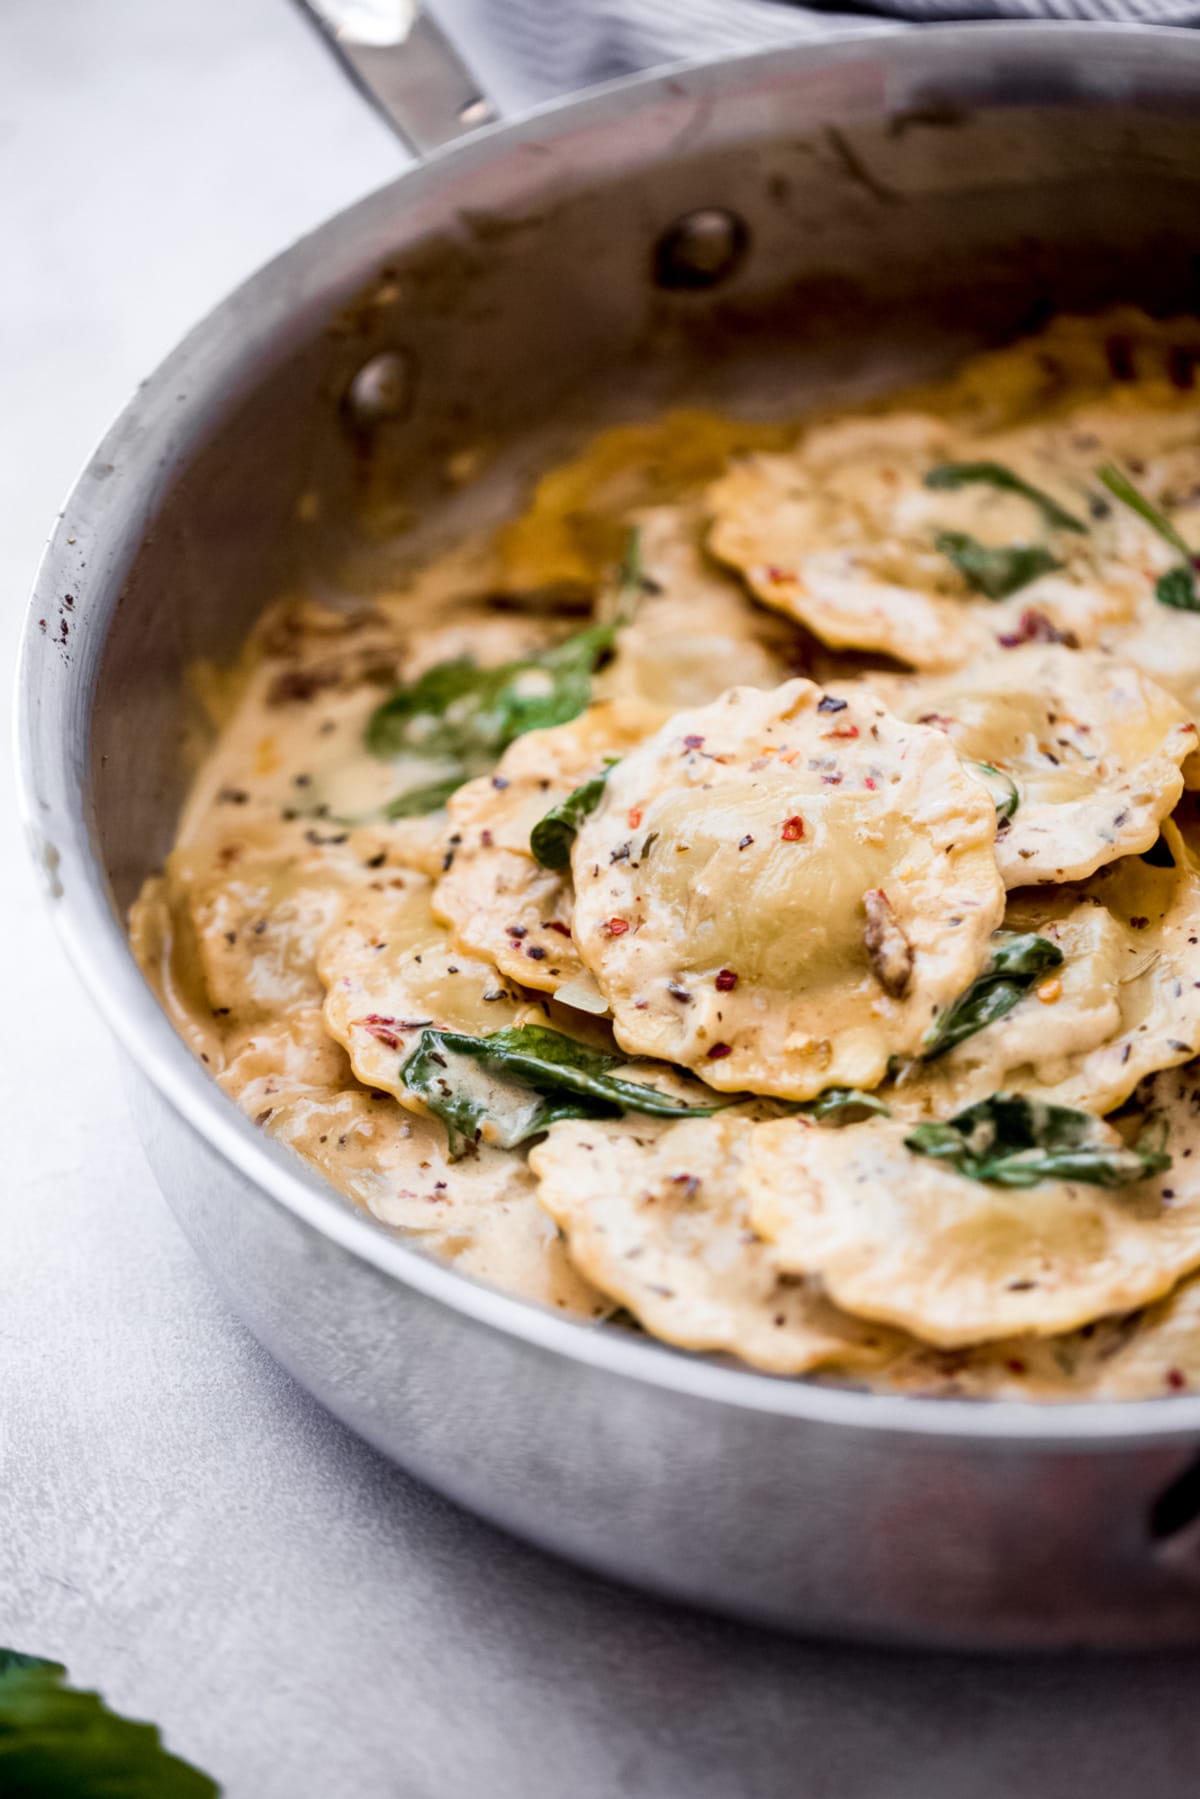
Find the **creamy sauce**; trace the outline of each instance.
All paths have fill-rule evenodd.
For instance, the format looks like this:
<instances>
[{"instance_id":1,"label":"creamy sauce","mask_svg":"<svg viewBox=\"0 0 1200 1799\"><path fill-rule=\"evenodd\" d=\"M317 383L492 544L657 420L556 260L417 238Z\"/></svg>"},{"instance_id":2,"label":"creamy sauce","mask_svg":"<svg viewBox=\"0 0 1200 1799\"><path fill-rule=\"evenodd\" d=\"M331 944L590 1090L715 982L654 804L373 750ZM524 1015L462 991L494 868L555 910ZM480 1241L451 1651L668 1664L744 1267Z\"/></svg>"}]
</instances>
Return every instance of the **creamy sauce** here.
<instances>
[{"instance_id":1,"label":"creamy sauce","mask_svg":"<svg viewBox=\"0 0 1200 1799\"><path fill-rule=\"evenodd\" d=\"M1200 1383L1200 837L1192 788L1200 786L1200 579L1177 539L1200 550L1200 410L1168 374L1195 331L1126 315L1097 323L1063 320L1038 341L979 358L939 389L787 429L682 413L610 431L541 480L524 515L368 605L337 612L293 595L269 608L235 671L195 671L214 729L165 869L147 883L130 919L135 953L184 1039L241 1108L377 1221L478 1278L587 1320L622 1316L685 1350L729 1356L771 1372L928 1393L1051 1399L1161 1396ZM937 1137L937 1127L998 1093L1022 1096L1046 1132L1044 1101L1087 1115L1083 1161L1039 1137L1039 1176L1014 1186ZM1115 332L1135 344L1138 379L1116 379L1104 346ZM831 1088L861 1088L888 1117L827 1108ZM552 855L530 837L550 809L569 819ZM939 1033L966 1015L967 1033L935 1051Z\"/></svg>"}]
</instances>

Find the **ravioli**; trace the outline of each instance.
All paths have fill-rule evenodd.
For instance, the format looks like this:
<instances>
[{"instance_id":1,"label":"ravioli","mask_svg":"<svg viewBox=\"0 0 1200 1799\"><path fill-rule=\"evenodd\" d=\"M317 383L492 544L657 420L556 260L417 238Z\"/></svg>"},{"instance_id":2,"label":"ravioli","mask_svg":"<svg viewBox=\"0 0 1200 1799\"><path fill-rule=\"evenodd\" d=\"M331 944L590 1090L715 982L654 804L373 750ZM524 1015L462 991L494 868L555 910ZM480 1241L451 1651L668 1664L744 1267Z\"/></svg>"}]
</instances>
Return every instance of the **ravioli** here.
<instances>
[{"instance_id":1,"label":"ravioli","mask_svg":"<svg viewBox=\"0 0 1200 1799\"><path fill-rule=\"evenodd\" d=\"M1134 667L1093 652L1072 651L1056 645L1028 645L988 659L947 678L871 678L871 684L896 715L943 729L966 761L998 772L1016 810L999 825L995 853L1007 887L1082 879L1116 858L1149 850L1157 838L1161 820L1172 812L1183 790L1182 763L1197 750L1197 729L1178 702Z\"/></svg>"},{"instance_id":2,"label":"ravioli","mask_svg":"<svg viewBox=\"0 0 1200 1799\"><path fill-rule=\"evenodd\" d=\"M1165 824L1163 846L1175 859L1174 866L1156 866L1134 856L1109 865L1083 886L1041 889L1013 895L1005 916L1006 929L1040 934L1063 949L1064 963L1036 983L1007 1015L938 1058L906 1067L888 1093L889 1102L907 1117L944 1117L995 1090L1033 1091L1054 1103L1104 1114L1122 1103L1146 1075L1189 1061L1200 1046L1200 872L1176 827Z\"/></svg>"},{"instance_id":3,"label":"ravioli","mask_svg":"<svg viewBox=\"0 0 1200 1799\"><path fill-rule=\"evenodd\" d=\"M1041 630L1085 645L1136 612L1138 577L1089 532L1050 526L1028 496L972 481L953 491L929 488L925 477L938 466L979 461L977 441L930 416L900 413L849 419L809 431L790 455L759 455L734 465L708 492L710 550L719 559L739 571L757 597L800 621L828 645L881 652L920 669L953 669L1031 628L1026 620L1036 616ZM1041 569L1002 599L981 599L944 545L955 534L992 551L1016 546L1041 553ZM1029 435L1004 447L1019 472L1040 462ZM1038 469L1037 482L1056 501L1056 469ZM1079 502L1067 483L1061 511Z\"/></svg>"},{"instance_id":4,"label":"ravioli","mask_svg":"<svg viewBox=\"0 0 1200 1799\"><path fill-rule=\"evenodd\" d=\"M754 1238L738 1177L754 1127L747 1119L729 1117L656 1126L649 1123L558 1123L529 1155L540 1202L565 1234L572 1261L592 1282L663 1340L691 1350L728 1353L776 1374L795 1374L828 1364L861 1369L882 1361L894 1347L889 1334L842 1316L804 1283L784 1277L770 1250Z\"/></svg>"},{"instance_id":5,"label":"ravioli","mask_svg":"<svg viewBox=\"0 0 1200 1799\"><path fill-rule=\"evenodd\" d=\"M995 805L940 732L896 721L868 694L842 698L801 679L769 692L735 688L709 707L682 714L613 769L597 810L579 828L573 853L575 942L611 1008L617 1039L627 1051L685 1064L723 1092L744 1089L803 1101L834 1085L872 1087L882 1079L891 1056L917 1053L932 1022L982 970L1004 906L994 854Z\"/></svg>"},{"instance_id":6,"label":"ravioli","mask_svg":"<svg viewBox=\"0 0 1200 1799\"><path fill-rule=\"evenodd\" d=\"M383 1223L433 1253L452 1259L460 1270L530 1300L585 1318L599 1318L612 1308L568 1259L555 1229L535 1200L534 1184L524 1161L485 1147L465 1163L446 1160L441 1126L402 1111L389 1099L354 1089L296 1096L277 1108L267 1128L273 1135Z\"/></svg>"},{"instance_id":7,"label":"ravioli","mask_svg":"<svg viewBox=\"0 0 1200 1799\"><path fill-rule=\"evenodd\" d=\"M491 963L461 953L430 913L428 885L420 882L400 902L389 896L370 896L350 909L344 921L326 937L320 952L319 971L327 990L324 1013L327 1029L347 1050L356 1076L367 1086L388 1092L406 1108L423 1113L424 1103L406 1088L402 1076L403 1064L428 1026L480 1036L543 1016L540 1007L518 988L514 992Z\"/></svg>"},{"instance_id":8,"label":"ravioli","mask_svg":"<svg viewBox=\"0 0 1200 1799\"><path fill-rule=\"evenodd\" d=\"M487 958L509 979L548 993L586 976L571 937L572 891L566 872L543 869L533 857L529 840L534 827L549 810L647 736L658 722L658 714L629 701L596 703L569 724L521 736L506 751L494 773L465 784L449 803L450 831L444 871L432 897L436 915L452 928L457 943L470 952Z\"/></svg>"},{"instance_id":9,"label":"ravioli","mask_svg":"<svg viewBox=\"0 0 1200 1799\"><path fill-rule=\"evenodd\" d=\"M1200 1262L1200 1186L1182 1198L1173 1170L1116 1191L1058 1179L1017 1190L977 1180L905 1147L906 1124L878 1118L831 1132L793 1118L759 1126L752 1135L743 1170L751 1228L768 1241L785 1271L819 1280L834 1303L846 1311L906 1331L932 1344L953 1348L1018 1334L1050 1335L1153 1301Z\"/></svg>"}]
</instances>

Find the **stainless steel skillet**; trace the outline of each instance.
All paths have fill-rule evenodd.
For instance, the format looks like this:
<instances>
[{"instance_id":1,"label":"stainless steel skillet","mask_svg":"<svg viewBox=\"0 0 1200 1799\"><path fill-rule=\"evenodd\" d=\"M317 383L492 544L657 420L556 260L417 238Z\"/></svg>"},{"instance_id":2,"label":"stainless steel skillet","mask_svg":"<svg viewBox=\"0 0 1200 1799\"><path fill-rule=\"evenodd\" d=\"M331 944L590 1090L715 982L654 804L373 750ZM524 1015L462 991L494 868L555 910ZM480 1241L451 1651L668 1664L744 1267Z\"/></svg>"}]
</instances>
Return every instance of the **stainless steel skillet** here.
<instances>
[{"instance_id":1,"label":"stainless steel skillet","mask_svg":"<svg viewBox=\"0 0 1200 1799\"><path fill-rule=\"evenodd\" d=\"M184 785L185 669L197 655L229 656L262 603L294 574L343 591L377 578L402 542L406 554L505 505L515 480L575 429L679 397L792 413L814 397L857 395L1027 327L1052 311L1133 299L1155 311L1200 312L1200 40L1133 28L969 26L874 35L644 78L470 137L328 223L237 292L172 355L113 428L67 503L37 583L21 673L21 757L29 831L69 950L126 1055L137 1122L170 1203L235 1307L282 1362L332 1409L398 1461L509 1528L611 1573L703 1604L795 1627L909 1642L1000 1646L1200 1639L1200 1398L1048 1409L870 1396L744 1373L547 1315L432 1264L353 1210L240 1117L173 1033L130 958L122 923L129 900L168 847ZM487 481L451 494L436 476L448 453L483 441L495 452ZM397 495L421 524L397 541L388 509Z\"/></svg>"}]
</instances>

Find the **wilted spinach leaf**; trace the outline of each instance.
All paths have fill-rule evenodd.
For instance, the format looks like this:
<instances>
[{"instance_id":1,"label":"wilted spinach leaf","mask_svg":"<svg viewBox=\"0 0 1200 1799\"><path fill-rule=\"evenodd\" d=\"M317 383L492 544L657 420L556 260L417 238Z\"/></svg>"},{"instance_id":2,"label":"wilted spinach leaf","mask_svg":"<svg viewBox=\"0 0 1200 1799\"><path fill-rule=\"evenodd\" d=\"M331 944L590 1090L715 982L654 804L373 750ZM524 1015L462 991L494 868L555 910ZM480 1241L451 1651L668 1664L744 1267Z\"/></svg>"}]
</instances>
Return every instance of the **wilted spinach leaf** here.
<instances>
[{"instance_id":1,"label":"wilted spinach leaf","mask_svg":"<svg viewBox=\"0 0 1200 1799\"><path fill-rule=\"evenodd\" d=\"M1158 602L1173 609L1185 611L1200 611L1200 595L1197 591L1195 577L1196 555L1170 520L1141 493L1121 470L1111 463L1097 469L1097 476L1114 496L1138 515L1173 549L1183 557L1183 563L1160 576L1156 582L1155 592Z\"/></svg>"},{"instance_id":2,"label":"wilted spinach leaf","mask_svg":"<svg viewBox=\"0 0 1200 1799\"><path fill-rule=\"evenodd\" d=\"M923 1054L925 1060L934 1059L1010 1012L1036 978L1064 961L1061 947L1033 933L997 932L994 937L992 957L988 968L946 1010L927 1033Z\"/></svg>"},{"instance_id":3,"label":"wilted spinach leaf","mask_svg":"<svg viewBox=\"0 0 1200 1799\"><path fill-rule=\"evenodd\" d=\"M615 760L606 769L575 789L566 798L550 809L533 827L530 837L530 849L535 860L544 867L557 870L569 867L572 846L580 824L598 805Z\"/></svg>"},{"instance_id":4,"label":"wilted spinach leaf","mask_svg":"<svg viewBox=\"0 0 1200 1799\"><path fill-rule=\"evenodd\" d=\"M435 810L462 782L489 770L513 740L529 731L563 725L579 715L591 701L592 676L614 646L618 630L627 622L648 584L641 565L640 533L631 532L620 574L615 614L611 621L594 624L555 645L497 667L482 667L466 656L433 666L410 685L399 688L372 713L366 728L366 744L371 753L387 760L408 755L449 762L454 772L441 781L398 795L386 811L390 817L410 816L420 810Z\"/></svg>"},{"instance_id":5,"label":"wilted spinach leaf","mask_svg":"<svg viewBox=\"0 0 1200 1799\"><path fill-rule=\"evenodd\" d=\"M466 777L461 774L455 774L441 781L410 789L398 795L389 802L384 810L385 817L391 820L426 815L444 806Z\"/></svg>"},{"instance_id":6,"label":"wilted spinach leaf","mask_svg":"<svg viewBox=\"0 0 1200 1799\"><path fill-rule=\"evenodd\" d=\"M1023 1188L1054 1178L1113 1188L1132 1184L1171 1167L1171 1158L1165 1151L1165 1127L1151 1126L1132 1149L1106 1142L1100 1122L1087 1113L1043 1102L1026 1095L998 1092L944 1122L920 1124L905 1139L907 1148L945 1162L969 1178L1011 1188Z\"/></svg>"},{"instance_id":7,"label":"wilted spinach leaf","mask_svg":"<svg viewBox=\"0 0 1200 1799\"><path fill-rule=\"evenodd\" d=\"M508 1149L544 1132L557 1119L617 1117L628 1111L669 1118L706 1117L734 1101L725 1098L697 1108L650 1087L616 1077L610 1072L628 1059L598 1051L548 1027L524 1024L482 1037L429 1028L423 1031L402 1070L404 1082L446 1125L452 1158L463 1155L478 1141L484 1123L491 1121L491 1140Z\"/></svg>"},{"instance_id":8,"label":"wilted spinach leaf","mask_svg":"<svg viewBox=\"0 0 1200 1799\"><path fill-rule=\"evenodd\" d=\"M1061 567L1061 563L1046 550L1037 546L986 546L967 533L943 531L936 538L936 548L952 562L974 590L993 600L1004 599L1040 577Z\"/></svg>"},{"instance_id":9,"label":"wilted spinach leaf","mask_svg":"<svg viewBox=\"0 0 1200 1799\"><path fill-rule=\"evenodd\" d=\"M994 798L998 823L1006 823L1014 817L1020 806L1020 793L1017 785L1013 779L990 763L974 762L969 765L980 771L985 778Z\"/></svg>"},{"instance_id":10,"label":"wilted spinach leaf","mask_svg":"<svg viewBox=\"0 0 1200 1799\"><path fill-rule=\"evenodd\" d=\"M891 1116L889 1106L875 1094L850 1087L829 1087L812 1100L798 1104L796 1110L821 1122L828 1122L835 1125L853 1122L865 1115Z\"/></svg>"},{"instance_id":11,"label":"wilted spinach leaf","mask_svg":"<svg viewBox=\"0 0 1200 1799\"><path fill-rule=\"evenodd\" d=\"M1028 483L1003 465L992 461L944 463L930 470L925 477L925 486L935 490L955 490L970 484L984 484L1020 495L1034 504L1041 512L1047 524L1054 528L1086 535L1088 527L1044 492Z\"/></svg>"}]
</instances>

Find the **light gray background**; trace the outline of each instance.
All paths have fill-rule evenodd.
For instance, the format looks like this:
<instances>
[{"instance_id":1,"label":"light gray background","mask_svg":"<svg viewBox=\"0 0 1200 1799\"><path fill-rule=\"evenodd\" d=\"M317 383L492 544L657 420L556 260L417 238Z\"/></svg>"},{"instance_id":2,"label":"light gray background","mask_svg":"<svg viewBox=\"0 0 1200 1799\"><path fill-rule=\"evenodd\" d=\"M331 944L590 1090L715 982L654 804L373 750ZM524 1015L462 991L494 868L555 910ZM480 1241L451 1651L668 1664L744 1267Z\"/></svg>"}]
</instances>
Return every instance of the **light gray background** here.
<instances>
[{"instance_id":1,"label":"light gray background","mask_svg":"<svg viewBox=\"0 0 1200 1799\"><path fill-rule=\"evenodd\" d=\"M57 1657L122 1708L162 1723L170 1744L221 1779L232 1799L609 1799L610 1794L676 1799L1068 1799L1147 1799L1195 1793L1200 1782L1200 1657L1025 1664L893 1656L792 1642L653 1604L558 1565L478 1524L383 1463L305 1399L226 1313L159 1200L130 1128L112 1052L53 941L18 844L10 781L0 804L0 1642ZM0 655L11 667L27 590L46 528L79 463L139 379L225 288L311 223L393 174L399 153L283 0L0 0ZM487 52L487 0L442 3L509 107L538 96Z\"/></svg>"}]
</instances>

